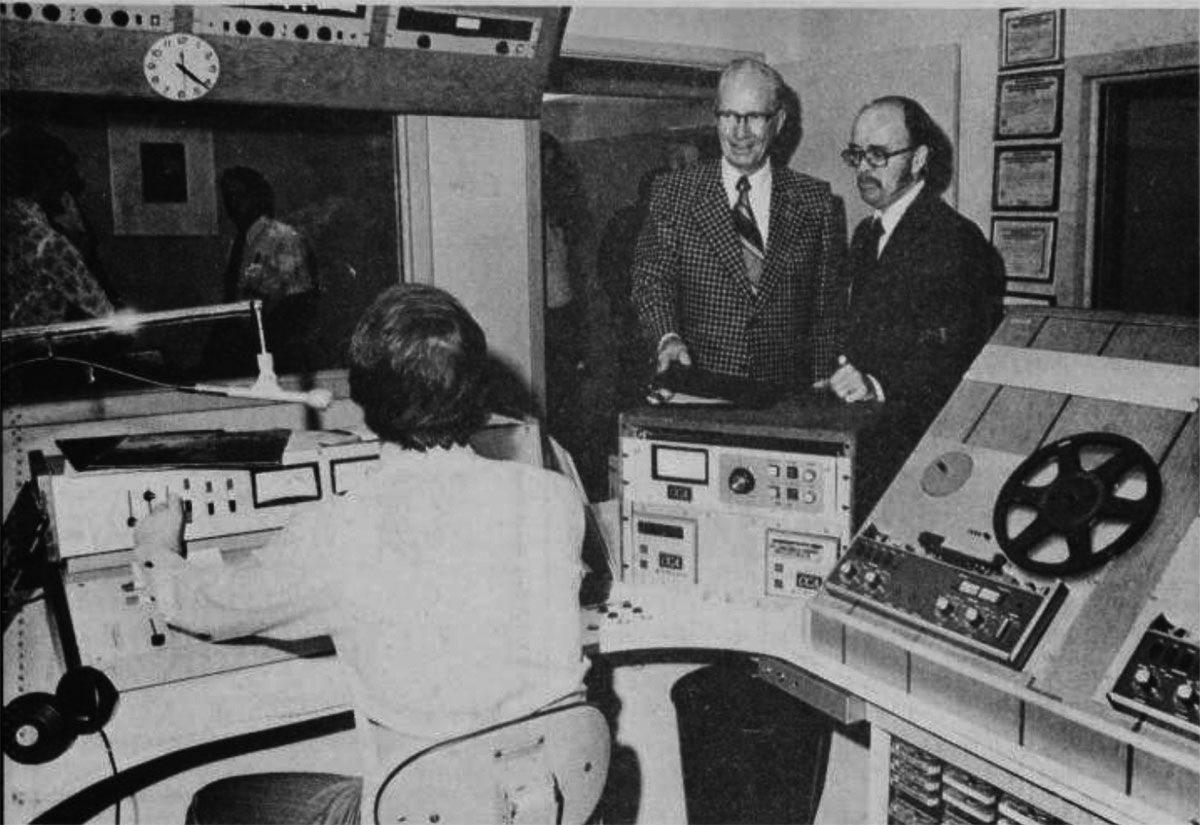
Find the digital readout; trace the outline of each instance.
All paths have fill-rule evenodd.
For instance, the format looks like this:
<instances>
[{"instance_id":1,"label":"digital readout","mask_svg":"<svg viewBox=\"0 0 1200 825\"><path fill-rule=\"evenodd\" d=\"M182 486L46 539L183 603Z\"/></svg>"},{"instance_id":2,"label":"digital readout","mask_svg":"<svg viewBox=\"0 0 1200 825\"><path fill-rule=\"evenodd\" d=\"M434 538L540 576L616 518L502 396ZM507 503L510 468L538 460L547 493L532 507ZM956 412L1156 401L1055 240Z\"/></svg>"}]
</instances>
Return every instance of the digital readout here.
<instances>
[{"instance_id":1,"label":"digital readout","mask_svg":"<svg viewBox=\"0 0 1200 825\"><path fill-rule=\"evenodd\" d=\"M679 555L660 552L658 556L659 567L663 569L678 571L682 571L683 567L683 557Z\"/></svg>"}]
</instances>

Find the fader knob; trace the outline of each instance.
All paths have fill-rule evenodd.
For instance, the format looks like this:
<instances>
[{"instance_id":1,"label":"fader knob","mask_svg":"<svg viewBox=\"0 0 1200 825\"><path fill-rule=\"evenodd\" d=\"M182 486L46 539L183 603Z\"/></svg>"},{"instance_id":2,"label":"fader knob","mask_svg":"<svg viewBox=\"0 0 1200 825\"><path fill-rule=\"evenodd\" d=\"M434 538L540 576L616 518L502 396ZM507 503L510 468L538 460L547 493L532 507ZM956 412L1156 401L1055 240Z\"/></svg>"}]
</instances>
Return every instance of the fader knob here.
<instances>
[{"instance_id":1,"label":"fader knob","mask_svg":"<svg viewBox=\"0 0 1200 825\"><path fill-rule=\"evenodd\" d=\"M740 467L734 469L730 474L728 482L730 488L735 494L744 495L752 492L755 487L755 478L752 472L745 468Z\"/></svg>"}]
</instances>

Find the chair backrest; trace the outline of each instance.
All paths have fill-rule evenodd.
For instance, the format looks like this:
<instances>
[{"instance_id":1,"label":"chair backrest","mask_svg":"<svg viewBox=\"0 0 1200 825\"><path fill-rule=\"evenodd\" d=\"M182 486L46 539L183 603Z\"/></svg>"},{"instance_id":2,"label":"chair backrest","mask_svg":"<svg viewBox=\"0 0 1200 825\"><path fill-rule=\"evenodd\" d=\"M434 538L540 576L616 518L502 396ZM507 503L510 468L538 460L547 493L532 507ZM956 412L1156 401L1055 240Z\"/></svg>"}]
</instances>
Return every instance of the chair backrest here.
<instances>
[{"instance_id":1,"label":"chair backrest","mask_svg":"<svg viewBox=\"0 0 1200 825\"><path fill-rule=\"evenodd\" d=\"M600 798L607 776L611 747L611 734L604 715L593 705L581 703L543 712L438 744L412 756L389 773L378 790L374 806L375 823L437 823L441 825L497 823L559 823L563 825L581 825L588 820Z\"/></svg>"}]
</instances>

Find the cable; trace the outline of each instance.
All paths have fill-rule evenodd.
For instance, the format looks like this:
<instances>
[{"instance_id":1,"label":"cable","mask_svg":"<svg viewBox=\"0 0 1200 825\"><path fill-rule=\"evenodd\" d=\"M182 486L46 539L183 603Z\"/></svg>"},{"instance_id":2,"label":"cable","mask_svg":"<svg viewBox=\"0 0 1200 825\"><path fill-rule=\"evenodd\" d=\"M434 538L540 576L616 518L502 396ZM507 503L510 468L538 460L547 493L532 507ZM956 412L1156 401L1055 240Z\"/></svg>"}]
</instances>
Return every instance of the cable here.
<instances>
[{"instance_id":1,"label":"cable","mask_svg":"<svg viewBox=\"0 0 1200 825\"><path fill-rule=\"evenodd\" d=\"M79 365L92 369L98 369L116 375L163 388L186 392L186 388L180 385L160 381L95 362L77 358L51 355L32 358L9 365L0 369L0 374L4 374L15 369L37 363L54 361Z\"/></svg>"},{"instance_id":2,"label":"cable","mask_svg":"<svg viewBox=\"0 0 1200 825\"><path fill-rule=\"evenodd\" d=\"M114 777L119 773L109 737L102 728L99 733L107 753L108 758L112 773ZM121 798L117 798L115 802L114 825L120 825L121 821Z\"/></svg>"}]
</instances>

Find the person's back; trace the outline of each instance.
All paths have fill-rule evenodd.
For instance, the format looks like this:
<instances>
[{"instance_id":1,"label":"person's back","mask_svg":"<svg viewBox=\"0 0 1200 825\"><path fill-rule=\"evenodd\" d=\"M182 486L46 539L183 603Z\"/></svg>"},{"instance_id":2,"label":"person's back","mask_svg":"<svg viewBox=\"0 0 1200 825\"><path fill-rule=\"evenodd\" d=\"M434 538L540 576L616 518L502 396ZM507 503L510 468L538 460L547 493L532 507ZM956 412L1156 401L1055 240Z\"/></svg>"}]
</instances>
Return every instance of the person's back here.
<instances>
[{"instance_id":1,"label":"person's back","mask_svg":"<svg viewBox=\"0 0 1200 825\"><path fill-rule=\"evenodd\" d=\"M357 672L365 687L371 716L396 731L442 738L473 730L531 710L581 688L584 669L578 620L578 594L582 571L578 553L583 531L582 501L566 477L525 464L481 458L466 446L412 453L385 444L380 468L360 490L333 502L326 512L312 512L294 530L314 552L337 546L327 585L337 590L333 637L341 657Z\"/></svg>"}]
</instances>

